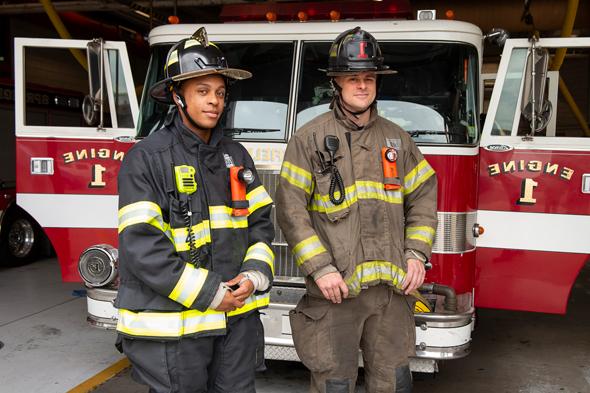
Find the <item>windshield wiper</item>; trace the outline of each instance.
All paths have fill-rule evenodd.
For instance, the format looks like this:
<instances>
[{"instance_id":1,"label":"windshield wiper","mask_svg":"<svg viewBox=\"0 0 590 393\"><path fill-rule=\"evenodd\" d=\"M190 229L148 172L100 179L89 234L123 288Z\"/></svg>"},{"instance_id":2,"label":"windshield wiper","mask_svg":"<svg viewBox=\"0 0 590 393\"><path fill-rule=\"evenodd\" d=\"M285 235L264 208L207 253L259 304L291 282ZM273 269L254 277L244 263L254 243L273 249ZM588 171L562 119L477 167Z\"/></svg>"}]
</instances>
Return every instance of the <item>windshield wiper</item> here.
<instances>
[{"instance_id":1,"label":"windshield wiper","mask_svg":"<svg viewBox=\"0 0 590 393\"><path fill-rule=\"evenodd\" d=\"M411 131L406 131L411 137L415 137L421 135L446 135L450 134L449 132L440 130L409 130Z\"/></svg>"},{"instance_id":2,"label":"windshield wiper","mask_svg":"<svg viewBox=\"0 0 590 393\"><path fill-rule=\"evenodd\" d=\"M243 133L262 133L279 132L282 130L278 129L268 129L248 128L224 128L223 131L225 135L239 135Z\"/></svg>"}]
</instances>

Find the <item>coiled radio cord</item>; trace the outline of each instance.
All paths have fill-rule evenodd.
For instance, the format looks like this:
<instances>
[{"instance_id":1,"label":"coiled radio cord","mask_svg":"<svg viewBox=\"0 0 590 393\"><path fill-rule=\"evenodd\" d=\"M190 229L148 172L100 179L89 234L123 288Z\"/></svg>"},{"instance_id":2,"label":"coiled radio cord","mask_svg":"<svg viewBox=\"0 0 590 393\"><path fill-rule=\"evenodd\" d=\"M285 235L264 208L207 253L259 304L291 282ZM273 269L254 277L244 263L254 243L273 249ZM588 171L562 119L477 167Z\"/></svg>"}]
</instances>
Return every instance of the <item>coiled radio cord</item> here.
<instances>
[{"instance_id":1,"label":"coiled radio cord","mask_svg":"<svg viewBox=\"0 0 590 393\"><path fill-rule=\"evenodd\" d=\"M197 268L201 266L201 261L199 257L199 253L195 245L195 237L192 229L192 225L191 218L192 214L190 211L188 202L184 202L186 203L181 203L181 208L184 218L186 228L188 233L187 238L188 243L189 241L189 255L191 263Z\"/></svg>"},{"instance_id":2,"label":"coiled radio cord","mask_svg":"<svg viewBox=\"0 0 590 393\"><path fill-rule=\"evenodd\" d=\"M331 202L335 205L339 205L343 203L345 196L344 184L341 176L336 166L332 164L330 167L331 173L331 177L329 189L329 198ZM339 194L338 198L335 197L336 188L338 188Z\"/></svg>"}]
</instances>

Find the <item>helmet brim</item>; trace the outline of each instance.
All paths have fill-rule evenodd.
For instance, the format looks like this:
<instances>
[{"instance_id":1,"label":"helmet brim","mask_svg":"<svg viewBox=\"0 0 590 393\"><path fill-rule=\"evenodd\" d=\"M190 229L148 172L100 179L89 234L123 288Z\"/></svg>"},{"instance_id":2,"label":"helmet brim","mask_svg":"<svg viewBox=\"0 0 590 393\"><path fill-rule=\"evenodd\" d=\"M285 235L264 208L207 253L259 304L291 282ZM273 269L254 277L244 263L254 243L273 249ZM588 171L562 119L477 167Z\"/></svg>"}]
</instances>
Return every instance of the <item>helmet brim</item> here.
<instances>
[{"instance_id":1,"label":"helmet brim","mask_svg":"<svg viewBox=\"0 0 590 393\"><path fill-rule=\"evenodd\" d=\"M210 75L219 75L235 80L244 80L252 77L252 73L245 70L233 68L227 68L218 70L214 69L200 70L186 73L170 78L163 79L152 86L150 90L150 94L153 99L161 103L170 105L174 104L171 93L170 86L171 82L178 82L203 76Z\"/></svg>"},{"instance_id":2,"label":"helmet brim","mask_svg":"<svg viewBox=\"0 0 590 393\"><path fill-rule=\"evenodd\" d=\"M396 70L386 69L379 70L367 69L352 70L342 71L330 71L326 69L319 69L319 71L325 72L327 76L346 76L357 75L363 72L372 72L378 75L390 75L398 73Z\"/></svg>"}]
</instances>

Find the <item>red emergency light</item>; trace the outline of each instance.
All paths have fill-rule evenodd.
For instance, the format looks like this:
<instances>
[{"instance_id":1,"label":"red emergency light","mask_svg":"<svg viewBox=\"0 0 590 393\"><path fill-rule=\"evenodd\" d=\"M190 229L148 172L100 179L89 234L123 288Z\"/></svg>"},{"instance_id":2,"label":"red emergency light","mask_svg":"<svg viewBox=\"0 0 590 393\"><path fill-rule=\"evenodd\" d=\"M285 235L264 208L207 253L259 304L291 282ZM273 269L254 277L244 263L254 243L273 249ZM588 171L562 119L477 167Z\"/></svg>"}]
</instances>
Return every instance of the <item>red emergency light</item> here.
<instances>
[{"instance_id":1,"label":"red emergency light","mask_svg":"<svg viewBox=\"0 0 590 393\"><path fill-rule=\"evenodd\" d=\"M226 22L253 21L267 21L271 22L292 21L332 20L333 21L349 19L412 19L413 15L409 0L384 0L382 1L331 1L262 3L248 4L232 4L224 5L220 14L221 21ZM268 20L268 15L272 15L272 20Z\"/></svg>"}]
</instances>

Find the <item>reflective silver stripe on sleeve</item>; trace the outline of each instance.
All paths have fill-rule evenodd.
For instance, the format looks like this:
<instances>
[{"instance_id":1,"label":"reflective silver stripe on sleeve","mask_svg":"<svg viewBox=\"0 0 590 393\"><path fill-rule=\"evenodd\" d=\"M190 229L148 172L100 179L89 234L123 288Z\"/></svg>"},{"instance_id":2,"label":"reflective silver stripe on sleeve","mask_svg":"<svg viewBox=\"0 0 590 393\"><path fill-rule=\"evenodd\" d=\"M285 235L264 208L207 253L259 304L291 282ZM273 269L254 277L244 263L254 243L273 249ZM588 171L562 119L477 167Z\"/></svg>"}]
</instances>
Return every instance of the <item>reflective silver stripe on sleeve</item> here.
<instances>
[{"instance_id":1,"label":"reflective silver stripe on sleeve","mask_svg":"<svg viewBox=\"0 0 590 393\"><path fill-rule=\"evenodd\" d=\"M274 257L275 259L274 253L266 243L258 242L248 248L244 260L244 262L250 259L253 259L263 261L268 264L270 268L272 273L274 274Z\"/></svg>"},{"instance_id":2,"label":"reflective silver stripe on sleeve","mask_svg":"<svg viewBox=\"0 0 590 393\"><path fill-rule=\"evenodd\" d=\"M195 268L192 264L186 263L182 274L175 287L168 297L171 299L182 304L187 308L191 306L200 292L208 276L208 271L201 268Z\"/></svg>"}]
</instances>

